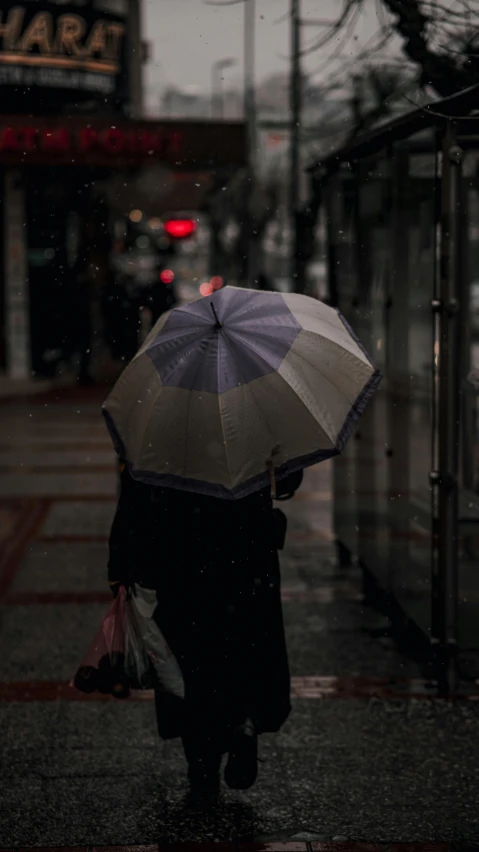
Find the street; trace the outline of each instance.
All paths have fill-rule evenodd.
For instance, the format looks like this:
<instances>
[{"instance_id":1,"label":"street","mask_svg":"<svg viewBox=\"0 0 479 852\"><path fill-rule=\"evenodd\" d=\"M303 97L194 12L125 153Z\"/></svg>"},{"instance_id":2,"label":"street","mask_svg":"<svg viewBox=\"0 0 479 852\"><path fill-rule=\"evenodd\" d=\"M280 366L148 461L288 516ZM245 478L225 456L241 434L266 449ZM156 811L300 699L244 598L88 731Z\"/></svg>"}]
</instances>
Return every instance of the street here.
<instances>
[{"instance_id":1,"label":"street","mask_svg":"<svg viewBox=\"0 0 479 852\"><path fill-rule=\"evenodd\" d=\"M289 517L288 544L282 556L283 600L292 677L293 713L280 734L262 737L259 782L247 793L235 793L224 787L221 800L208 811L193 813L186 808L185 762L178 741L159 743L155 729L154 710L149 692L123 702L96 694L88 697L68 685L110 601L106 575L107 539L115 505L117 483L114 454L100 413L103 391L96 389L66 390L2 401L0 433L0 576L1 618L0 624L1 834L1 847L122 845L182 841L291 841L291 849L306 849L305 842L429 843L430 851L445 842L470 843L479 839L477 796L479 756L477 694L446 701L434 698L415 663L400 655L388 634L386 618L363 604L358 570L336 568L331 521L331 462L309 470L294 501L282 505Z\"/></svg>"}]
</instances>

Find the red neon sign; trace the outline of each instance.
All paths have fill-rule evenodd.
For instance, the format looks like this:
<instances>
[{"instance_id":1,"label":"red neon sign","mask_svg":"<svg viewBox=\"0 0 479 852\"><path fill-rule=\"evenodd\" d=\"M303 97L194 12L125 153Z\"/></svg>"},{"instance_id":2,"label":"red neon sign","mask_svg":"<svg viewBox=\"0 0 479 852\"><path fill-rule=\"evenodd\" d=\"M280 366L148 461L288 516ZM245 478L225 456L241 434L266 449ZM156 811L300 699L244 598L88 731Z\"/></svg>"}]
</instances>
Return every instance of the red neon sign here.
<instances>
[{"instance_id":1,"label":"red neon sign","mask_svg":"<svg viewBox=\"0 0 479 852\"><path fill-rule=\"evenodd\" d=\"M70 127L66 125L53 124L50 126L19 125L0 127L0 153L4 153L76 154L101 154L108 156L170 156L179 155L183 138L180 133L158 130L145 130L141 128L121 128L114 126L99 129L91 126Z\"/></svg>"},{"instance_id":2,"label":"red neon sign","mask_svg":"<svg viewBox=\"0 0 479 852\"><path fill-rule=\"evenodd\" d=\"M164 224L164 230L169 237L173 239L181 239L189 237L196 231L196 222L192 219L172 219L166 221Z\"/></svg>"}]
</instances>

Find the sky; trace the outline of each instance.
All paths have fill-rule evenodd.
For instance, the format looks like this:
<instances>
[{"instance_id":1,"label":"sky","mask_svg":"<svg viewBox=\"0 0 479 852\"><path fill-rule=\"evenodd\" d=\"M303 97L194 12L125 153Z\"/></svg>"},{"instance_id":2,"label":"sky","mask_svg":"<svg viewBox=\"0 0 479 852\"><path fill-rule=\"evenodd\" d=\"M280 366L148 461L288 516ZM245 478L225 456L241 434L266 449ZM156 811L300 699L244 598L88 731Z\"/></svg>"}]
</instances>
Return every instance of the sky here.
<instances>
[{"instance_id":1,"label":"sky","mask_svg":"<svg viewBox=\"0 0 479 852\"><path fill-rule=\"evenodd\" d=\"M242 86L243 63L243 5L210 6L206 0L143 0L143 35L151 45L152 56L145 69L145 85L147 101L151 105L159 102L163 88L170 85L204 93L210 92L212 64L221 59L228 58L237 60L237 64L223 72L224 86L235 85L238 89ZM255 42L256 82L276 73L286 73L288 69L290 30L287 15L291 0L255 0L256 37ZM379 25L374 0L366 0L366 9L341 55L333 62L327 61L339 43L335 39L326 48L304 58L304 70L319 81L341 62L353 58L355 54L376 31ZM335 19L342 6L339 0L301 0L301 17L306 21L317 19ZM302 45L308 47L323 33L324 29L308 25L302 28Z\"/></svg>"}]
</instances>

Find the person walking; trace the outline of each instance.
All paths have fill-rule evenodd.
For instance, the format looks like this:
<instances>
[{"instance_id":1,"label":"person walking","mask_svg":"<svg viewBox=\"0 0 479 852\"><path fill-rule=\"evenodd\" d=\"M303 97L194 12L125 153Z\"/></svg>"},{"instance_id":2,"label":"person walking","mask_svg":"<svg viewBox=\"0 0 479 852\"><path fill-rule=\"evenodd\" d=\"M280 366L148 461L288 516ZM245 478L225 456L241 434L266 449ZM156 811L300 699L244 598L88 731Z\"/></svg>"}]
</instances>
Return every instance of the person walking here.
<instances>
[{"instance_id":1,"label":"person walking","mask_svg":"<svg viewBox=\"0 0 479 852\"><path fill-rule=\"evenodd\" d=\"M233 502L135 481L125 466L121 475L121 492L110 536L109 581L114 594L122 586L138 585L156 590L158 603L154 616L180 666L186 688L180 731L188 767L189 782L193 791L217 793L220 786L220 766L223 754L228 753L224 780L232 789L246 789L255 782L257 774L257 738L261 733L278 731L290 713L290 680L282 614L278 549L282 548L287 524L280 509L274 509L269 488ZM301 483L302 472L283 480L277 496L283 499L292 496ZM164 735L165 697L157 692L156 701L159 732Z\"/></svg>"},{"instance_id":2,"label":"person walking","mask_svg":"<svg viewBox=\"0 0 479 852\"><path fill-rule=\"evenodd\" d=\"M259 291L263 291L274 290L270 281L264 273L260 273L257 280L257 288Z\"/></svg>"},{"instance_id":3,"label":"person walking","mask_svg":"<svg viewBox=\"0 0 479 852\"><path fill-rule=\"evenodd\" d=\"M181 670L185 686L177 728L164 717L171 708L163 692L156 697L159 734L182 736L192 789L218 790L221 758L226 752L225 782L234 789L247 789L257 778L257 735L280 730L290 711L290 681L281 605L278 551L283 546L287 520L273 500L290 498L300 486L303 468L338 454L346 442L381 377L362 346L337 311L307 297L226 287L206 297L176 308L160 319L105 401L103 411L116 451L125 462L120 498L110 537L109 581L114 592L123 585L156 591L157 605L153 615Z\"/></svg>"}]
</instances>

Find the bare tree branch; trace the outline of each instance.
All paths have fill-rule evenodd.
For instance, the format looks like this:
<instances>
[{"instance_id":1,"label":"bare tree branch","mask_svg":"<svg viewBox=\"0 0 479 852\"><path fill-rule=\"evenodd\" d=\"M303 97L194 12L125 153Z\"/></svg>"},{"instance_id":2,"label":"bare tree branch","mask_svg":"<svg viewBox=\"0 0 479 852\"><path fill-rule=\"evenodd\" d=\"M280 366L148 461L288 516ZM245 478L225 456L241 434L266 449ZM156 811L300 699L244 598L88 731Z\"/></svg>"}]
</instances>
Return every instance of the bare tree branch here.
<instances>
[{"instance_id":1,"label":"bare tree branch","mask_svg":"<svg viewBox=\"0 0 479 852\"><path fill-rule=\"evenodd\" d=\"M362 0L344 0L343 6L343 10L338 18L325 34L307 49L303 51L301 55L306 55L320 49L330 42L338 32L340 32L341 28L346 25L351 14L362 5Z\"/></svg>"},{"instance_id":2,"label":"bare tree branch","mask_svg":"<svg viewBox=\"0 0 479 852\"><path fill-rule=\"evenodd\" d=\"M395 18L394 27L404 40L403 51L412 61L422 67L421 82L431 84L441 96L448 96L454 94L471 85L471 76L448 56L431 50L428 43L427 32L429 17L423 14L418 0L381 0Z\"/></svg>"}]
</instances>

